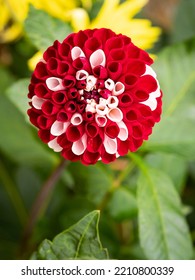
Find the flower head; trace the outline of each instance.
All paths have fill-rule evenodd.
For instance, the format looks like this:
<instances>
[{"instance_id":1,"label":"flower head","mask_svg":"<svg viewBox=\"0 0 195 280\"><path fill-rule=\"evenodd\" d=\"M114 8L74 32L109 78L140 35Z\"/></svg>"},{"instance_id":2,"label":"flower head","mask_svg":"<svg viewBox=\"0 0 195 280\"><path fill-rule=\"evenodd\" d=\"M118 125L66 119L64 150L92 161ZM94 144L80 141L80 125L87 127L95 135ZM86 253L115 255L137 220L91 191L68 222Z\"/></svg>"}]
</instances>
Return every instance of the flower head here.
<instances>
[{"instance_id":1,"label":"flower head","mask_svg":"<svg viewBox=\"0 0 195 280\"><path fill-rule=\"evenodd\" d=\"M30 108L28 112L31 121L39 130L37 135L54 150L61 153L64 158L73 161L80 161L84 164L94 164L99 160L108 163L125 154L136 151L152 132L152 128L160 119L162 94L155 73L150 66L153 61L146 52L135 46L127 36L121 34L117 35L108 28L81 31L71 34L61 43L57 41L44 52L43 57L34 70L29 88Z\"/></svg>"}]
</instances>

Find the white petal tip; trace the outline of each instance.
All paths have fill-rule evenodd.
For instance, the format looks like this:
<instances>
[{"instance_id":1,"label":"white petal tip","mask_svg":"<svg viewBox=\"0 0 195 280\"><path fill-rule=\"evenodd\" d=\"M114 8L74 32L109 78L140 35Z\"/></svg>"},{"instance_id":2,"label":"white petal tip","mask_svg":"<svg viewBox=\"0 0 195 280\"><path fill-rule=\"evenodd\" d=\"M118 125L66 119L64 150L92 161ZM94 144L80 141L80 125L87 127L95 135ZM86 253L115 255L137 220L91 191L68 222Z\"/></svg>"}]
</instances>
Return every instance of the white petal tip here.
<instances>
[{"instance_id":1,"label":"white petal tip","mask_svg":"<svg viewBox=\"0 0 195 280\"><path fill-rule=\"evenodd\" d=\"M64 85L63 84L62 79L55 77L51 77L46 79L46 84L49 89L53 91L56 91L65 89Z\"/></svg>"},{"instance_id":2,"label":"white petal tip","mask_svg":"<svg viewBox=\"0 0 195 280\"><path fill-rule=\"evenodd\" d=\"M91 67L94 68L95 68L95 67L100 65L104 67L106 63L106 59L104 51L100 49L97 50L91 54L90 59L89 59Z\"/></svg>"},{"instance_id":3,"label":"white petal tip","mask_svg":"<svg viewBox=\"0 0 195 280\"><path fill-rule=\"evenodd\" d=\"M57 143L57 137L55 138L49 142L48 141L48 146L56 152L60 152L64 149Z\"/></svg>"}]
</instances>

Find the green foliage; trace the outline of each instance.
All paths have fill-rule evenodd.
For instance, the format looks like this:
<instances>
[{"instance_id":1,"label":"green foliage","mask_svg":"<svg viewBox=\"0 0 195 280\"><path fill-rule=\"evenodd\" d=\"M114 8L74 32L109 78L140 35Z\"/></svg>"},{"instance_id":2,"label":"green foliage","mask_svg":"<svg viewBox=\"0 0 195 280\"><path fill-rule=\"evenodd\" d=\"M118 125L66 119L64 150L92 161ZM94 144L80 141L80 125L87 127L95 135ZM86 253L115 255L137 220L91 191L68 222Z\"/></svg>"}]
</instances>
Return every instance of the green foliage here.
<instances>
[{"instance_id":1,"label":"green foliage","mask_svg":"<svg viewBox=\"0 0 195 280\"><path fill-rule=\"evenodd\" d=\"M180 193L182 192L185 185L185 182L187 174L187 166L185 160L181 157L173 154L161 153L156 153L152 154L151 152L146 158L147 163L152 167L162 171L168 175L172 181L177 191Z\"/></svg>"},{"instance_id":2,"label":"green foliage","mask_svg":"<svg viewBox=\"0 0 195 280\"><path fill-rule=\"evenodd\" d=\"M154 66L163 92L163 113L161 122L154 127L153 133L136 154L130 154L126 157L120 158L113 164L107 165L99 163L93 166L84 166L79 163L68 163L62 174L55 182L55 187L48 197L48 204L41 210L30 239L30 244L25 245L25 240L21 241L31 208L42 186L52 178L52 171L59 167L59 156L51 150L38 139L36 130L29 124L26 112L28 108L28 92L29 74L27 70L26 59L33 51L31 43L42 51L50 45L57 39L61 41L72 31L69 24L52 17L45 12L31 7L25 23L25 34L30 41L22 39L9 46L8 51L13 59L13 65L0 67L0 127L1 131L0 142L0 226L0 259L29 258L34 249L33 259L108 259L108 253L103 247L108 248L110 259L194 259L195 223L195 188L195 42L195 38L183 43L184 38L194 37L193 23L186 23L194 21L189 12L189 19L185 13L186 26L184 22L184 16L180 11L190 3L192 12L194 14L193 1L182 1L179 9L179 17L181 23L176 19L177 30L173 30L172 41L182 42L168 47L163 45ZM94 17L102 3L101 0L95 2L89 16ZM101 235L102 246L100 240Z\"/></svg>"},{"instance_id":3,"label":"green foliage","mask_svg":"<svg viewBox=\"0 0 195 280\"><path fill-rule=\"evenodd\" d=\"M183 214L180 199L172 183L167 175L160 171L154 170L156 169L145 168L144 173L139 179L138 184L138 207L139 211L138 220L140 232L140 238L141 244L148 259L192 259L193 249L188 228Z\"/></svg>"},{"instance_id":4,"label":"green foliage","mask_svg":"<svg viewBox=\"0 0 195 280\"><path fill-rule=\"evenodd\" d=\"M2 94L6 89L14 80L14 78L12 74L10 73L9 72L6 68L0 66L0 78L1 76L0 83L0 92L1 90L0 94Z\"/></svg>"},{"instance_id":5,"label":"green foliage","mask_svg":"<svg viewBox=\"0 0 195 280\"><path fill-rule=\"evenodd\" d=\"M18 163L24 163L28 165L41 165L48 162L52 163L56 162L56 158L52 153L48 153L45 147L42 143L38 142L36 138L33 135L30 128L24 121L23 117L20 113L8 99L3 95L0 98L0 111L1 127L0 148L6 155L13 160Z\"/></svg>"},{"instance_id":6,"label":"green foliage","mask_svg":"<svg viewBox=\"0 0 195 280\"><path fill-rule=\"evenodd\" d=\"M103 249L99 238L98 228L99 216L100 215L99 211L93 211L87 215L82 219L74 225L65 231L61 233L54 238L52 242L48 240L44 240L38 248L38 253L34 254L33 258L45 260L53 259L54 260L80 259L107 259L108 257L106 249Z\"/></svg>"},{"instance_id":7,"label":"green foliage","mask_svg":"<svg viewBox=\"0 0 195 280\"><path fill-rule=\"evenodd\" d=\"M114 190L110 198L108 205L108 211L110 216L118 222L124 221L136 216L137 212L137 202L135 197L127 188L121 187L115 190Z\"/></svg>"},{"instance_id":8,"label":"green foliage","mask_svg":"<svg viewBox=\"0 0 195 280\"><path fill-rule=\"evenodd\" d=\"M11 86L8 88L7 93L6 91L8 97L12 102L24 115L27 119L27 111L29 107L28 103L28 99L26 91L27 91L28 86L29 82L29 78L24 78L26 79L22 79L16 82Z\"/></svg>"},{"instance_id":9,"label":"green foliage","mask_svg":"<svg viewBox=\"0 0 195 280\"><path fill-rule=\"evenodd\" d=\"M180 4L177 10L176 11L174 22L174 26L175 28L173 29L172 34L171 41L175 43L176 42L181 42L184 40L191 38L195 36L195 32L194 28L195 22L194 12L195 8L195 4L194 0L180 0Z\"/></svg>"},{"instance_id":10,"label":"green foliage","mask_svg":"<svg viewBox=\"0 0 195 280\"><path fill-rule=\"evenodd\" d=\"M43 50L52 45L55 40L63 41L66 36L72 31L70 27L67 23L60 21L60 20L50 16L45 12L40 10L35 9L32 5L30 8L29 15L25 22L25 28L27 35L30 39L33 44L39 49Z\"/></svg>"}]
</instances>

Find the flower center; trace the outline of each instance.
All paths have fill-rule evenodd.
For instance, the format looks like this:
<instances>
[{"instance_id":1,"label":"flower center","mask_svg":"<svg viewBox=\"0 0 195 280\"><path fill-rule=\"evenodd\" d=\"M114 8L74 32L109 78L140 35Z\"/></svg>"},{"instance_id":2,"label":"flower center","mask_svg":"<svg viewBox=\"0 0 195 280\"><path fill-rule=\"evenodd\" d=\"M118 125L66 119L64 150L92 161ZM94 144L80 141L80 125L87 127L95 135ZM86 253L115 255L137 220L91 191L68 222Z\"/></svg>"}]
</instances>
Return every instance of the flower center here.
<instances>
[{"instance_id":1,"label":"flower center","mask_svg":"<svg viewBox=\"0 0 195 280\"><path fill-rule=\"evenodd\" d=\"M110 80L109 78L107 83L107 81L99 80L95 77L93 75L89 75L86 70L78 70L76 74L77 83L77 87L79 91L81 101L85 101L86 102L86 106L85 111L88 112L96 113L101 110L101 114L103 114L107 113L107 101L106 101L111 95L111 91L105 86L109 87L112 82L111 78Z\"/></svg>"},{"instance_id":2,"label":"flower center","mask_svg":"<svg viewBox=\"0 0 195 280\"><path fill-rule=\"evenodd\" d=\"M93 89L93 90L89 92L85 90L83 92L83 96L84 100L88 101L87 102L93 99L96 103L99 103L100 95L100 94L97 89Z\"/></svg>"}]
</instances>

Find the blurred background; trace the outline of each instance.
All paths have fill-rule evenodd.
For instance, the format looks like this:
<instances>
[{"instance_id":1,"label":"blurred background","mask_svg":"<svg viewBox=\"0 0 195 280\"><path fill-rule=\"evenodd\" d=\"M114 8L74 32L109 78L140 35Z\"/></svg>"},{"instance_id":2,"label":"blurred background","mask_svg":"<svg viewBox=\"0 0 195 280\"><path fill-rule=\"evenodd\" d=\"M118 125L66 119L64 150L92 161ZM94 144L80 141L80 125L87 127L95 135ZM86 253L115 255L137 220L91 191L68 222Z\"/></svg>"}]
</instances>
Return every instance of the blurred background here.
<instances>
[{"instance_id":1,"label":"blurred background","mask_svg":"<svg viewBox=\"0 0 195 280\"><path fill-rule=\"evenodd\" d=\"M101 209L100 236L103 246L107 248L111 258L122 259L143 259L148 258L140 245L138 230L138 208L136 196L137 188L136 182L139 175L139 170L129 157L120 158L112 164L106 165L99 163L94 166L85 167L78 163L68 163L59 179L51 196L47 198L47 202L34 228L28 248L23 249L23 235L31 207L41 187L58 165L60 161L60 156L52 152L38 139L36 131L29 123L26 111L28 107L27 88L32 71L42 52L48 46L56 39L62 40L71 32L86 28L107 27L130 36L136 44L150 52L155 57L155 66L164 94L164 110L166 117L154 132L154 136L137 152L149 166L161 170L170 177L182 201L183 205L182 209L189 227L191 240L195 242L195 139L195 100L194 96L195 76L195 0L110 1L94 0L57 1L37 0L0 0L0 259L13 259L28 258L44 238L51 239L57 234L79 220L86 214L95 209ZM173 101L179 104L178 108L172 112L168 105Z\"/></svg>"}]
</instances>

